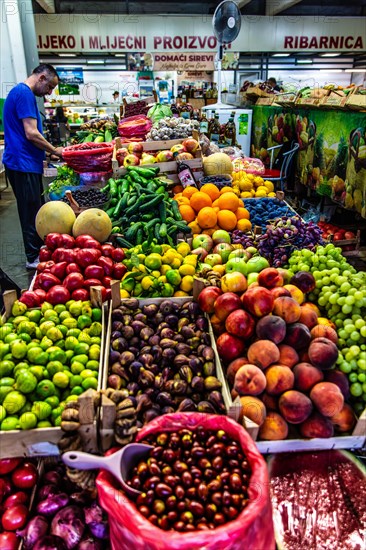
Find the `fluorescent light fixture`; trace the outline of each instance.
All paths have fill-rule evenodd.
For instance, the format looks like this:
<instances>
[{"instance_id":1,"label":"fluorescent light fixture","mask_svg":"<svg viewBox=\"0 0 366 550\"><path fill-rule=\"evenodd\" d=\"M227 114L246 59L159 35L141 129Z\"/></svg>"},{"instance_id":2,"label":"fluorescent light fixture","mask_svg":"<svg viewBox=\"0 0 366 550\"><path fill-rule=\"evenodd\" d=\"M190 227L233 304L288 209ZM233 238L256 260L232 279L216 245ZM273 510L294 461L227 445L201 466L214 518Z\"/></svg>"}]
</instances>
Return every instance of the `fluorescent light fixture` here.
<instances>
[{"instance_id":1,"label":"fluorescent light fixture","mask_svg":"<svg viewBox=\"0 0 366 550\"><path fill-rule=\"evenodd\" d=\"M57 55L59 55L59 57L76 57L76 54L74 53L62 53Z\"/></svg>"},{"instance_id":2,"label":"fluorescent light fixture","mask_svg":"<svg viewBox=\"0 0 366 550\"><path fill-rule=\"evenodd\" d=\"M345 69L345 72L352 73L366 73L366 69L360 69L354 68L352 69Z\"/></svg>"},{"instance_id":3,"label":"fluorescent light fixture","mask_svg":"<svg viewBox=\"0 0 366 550\"><path fill-rule=\"evenodd\" d=\"M273 54L272 57L289 57L290 55L290 53L275 53L277 54Z\"/></svg>"},{"instance_id":4,"label":"fluorescent light fixture","mask_svg":"<svg viewBox=\"0 0 366 550\"><path fill-rule=\"evenodd\" d=\"M318 55L321 57L336 57L342 55L339 53L332 53L328 52L330 53L324 53Z\"/></svg>"},{"instance_id":5,"label":"fluorescent light fixture","mask_svg":"<svg viewBox=\"0 0 366 550\"><path fill-rule=\"evenodd\" d=\"M309 59L297 59L296 62L298 64L312 64L313 62L313 60Z\"/></svg>"},{"instance_id":6,"label":"fluorescent light fixture","mask_svg":"<svg viewBox=\"0 0 366 550\"><path fill-rule=\"evenodd\" d=\"M105 63L104 60L87 60L86 63L89 64L103 64Z\"/></svg>"},{"instance_id":7,"label":"fluorescent light fixture","mask_svg":"<svg viewBox=\"0 0 366 550\"><path fill-rule=\"evenodd\" d=\"M341 69L320 69L319 72L322 73L341 73L344 71Z\"/></svg>"},{"instance_id":8,"label":"fluorescent light fixture","mask_svg":"<svg viewBox=\"0 0 366 550\"><path fill-rule=\"evenodd\" d=\"M117 53L113 55L116 57L123 57L127 54L123 54Z\"/></svg>"}]
</instances>

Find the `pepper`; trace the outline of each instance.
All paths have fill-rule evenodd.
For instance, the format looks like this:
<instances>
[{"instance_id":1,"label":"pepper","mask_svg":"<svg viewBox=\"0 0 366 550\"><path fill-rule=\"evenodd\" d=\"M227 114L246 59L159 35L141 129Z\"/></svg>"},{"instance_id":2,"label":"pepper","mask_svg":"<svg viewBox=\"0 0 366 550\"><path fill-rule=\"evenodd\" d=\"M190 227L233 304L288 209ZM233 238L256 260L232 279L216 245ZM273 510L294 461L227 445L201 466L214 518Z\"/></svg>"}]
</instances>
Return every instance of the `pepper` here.
<instances>
[{"instance_id":1,"label":"pepper","mask_svg":"<svg viewBox=\"0 0 366 550\"><path fill-rule=\"evenodd\" d=\"M136 183L141 185L142 183L142 181L139 175L136 171L132 170L134 171L130 171L130 176L132 180Z\"/></svg>"},{"instance_id":2,"label":"pepper","mask_svg":"<svg viewBox=\"0 0 366 550\"><path fill-rule=\"evenodd\" d=\"M106 213L110 218L113 217L114 212L115 208L115 206L113 206L107 210Z\"/></svg>"},{"instance_id":3,"label":"pepper","mask_svg":"<svg viewBox=\"0 0 366 550\"><path fill-rule=\"evenodd\" d=\"M149 181L146 187L148 191L155 193L158 187L154 182L155 181Z\"/></svg>"},{"instance_id":4,"label":"pepper","mask_svg":"<svg viewBox=\"0 0 366 550\"><path fill-rule=\"evenodd\" d=\"M145 194L143 194L125 211L125 215L127 218L136 212L141 205L143 205L146 199L146 198ZM129 203L130 202L126 203L129 204ZM141 207L140 210L141 212Z\"/></svg>"},{"instance_id":5,"label":"pepper","mask_svg":"<svg viewBox=\"0 0 366 550\"><path fill-rule=\"evenodd\" d=\"M137 232L136 238L136 242L137 244L141 244L143 242L144 238L144 232L142 228L139 228Z\"/></svg>"},{"instance_id":6,"label":"pepper","mask_svg":"<svg viewBox=\"0 0 366 550\"><path fill-rule=\"evenodd\" d=\"M111 142L113 138L112 135L112 134L108 128L105 132L104 137L105 142Z\"/></svg>"}]
</instances>

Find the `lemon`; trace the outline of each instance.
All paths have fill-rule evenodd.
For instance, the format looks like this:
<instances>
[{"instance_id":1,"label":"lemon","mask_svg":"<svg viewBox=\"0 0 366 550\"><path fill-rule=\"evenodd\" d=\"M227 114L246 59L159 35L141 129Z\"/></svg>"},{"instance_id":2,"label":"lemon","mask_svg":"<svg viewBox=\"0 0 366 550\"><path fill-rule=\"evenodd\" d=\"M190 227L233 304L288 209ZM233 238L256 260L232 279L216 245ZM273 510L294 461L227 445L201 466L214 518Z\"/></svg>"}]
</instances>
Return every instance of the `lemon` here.
<instances>
[{"instance_id":1,"label":"lemon","mask_svg":"<svg viewBox=\"0 0 366 550\"><path fill-rule=\"evenodd\" d=\"M179 268L182 262L179 258L175 258L171 264L171 268L175 270Z\"/></svg>"},{"instance_id":2,"label":"lemon","mask_svg":"<svg viewBox=\"0 0 366 550\"><path fill-rule=\"evenodd\" d=\"M178 286L181 282L182 278L179 272L180 271L174 270L176 269L172 269L168 271L167 270L166 276L167 282L174 286Z\"/></svg>"},{"instance_id":3,"label":"lemon","mask_svg":"<svg viewBox=\"0 0 366 550\"><path fill-rule=\"evenodd\" d=\"M266 191L257 191L255 194L256 197L266 197L267 195Z\"/></svg>"},{"instance_id":4,"label":"lemon","mask_svg":"<svg viewBox=\"0 0 366 550\"><path fill-rule=\"evenodd\" d=\"M185 297L189 296L189 294L181 290L179 290L174 293L173 297Z\"/></svg>"},{"instance_id":5,"label":"lemon","mask_svg":"<svg viewBox=\"0 0 366 550\"><path fill-rule=\"evenodd\" d=\"M192 265L195 267L196 267L198 259L198 256L194 254L190 254L185 257L183 261L183 264L187 264Z\"/></svg>"},{"instance_id":6,"label":"lemon","mask_svg":"<svg viewBox=\"0 0 366 550\"><path fill-rule=\"evenodd\" d=\"M148 255L145 259L145 266L149 269L153 270L160 269L160 268L162 264L162 258L159 254L153 253Z\"/></svg>"},{"instance_id":7,"label":"lemon","mask_svg":"<svg viewBox=\"0 0 366 550\"><path fill-rule=\"evenodd\" d=\"M169 271L171 268L171 266L167 264L163 264L160 269L159 277L161 273L161 275L165 275L167 271Z\"/></svg>"},{"instance_id":8,"label":"lemon","mask_svg":"<svg viewBox=\"0 0 366 550\"><path fill-rule=\"evenodd\" d=\"M190 253L191 249L189 244L185 242L180 242L182 243L179 243L176 249L179 254L184 257L185 257Z\"/></svg>"},{"instance_id":9,"label":"lemon","mask_svg":"<svg viewBox=\"0 0 366 550\"><path fill-rule=\"evenodd\" d=\"M196 270L194 266L189 264L184 264L179 267L179 272L181 276L190 275L194 275Z\"/></svg>"},{"instance_id":10,"label":"lemon","mask_svg":"<svg viewBox=\"0 0 366 550\"><path fill-rule=\"evenodd\" d=\"M193 288L193 283L194 281L193 276L189 275L187 275L183 277L180 284L180 289L184 291L185 292L191 292Z\"/></svg>"},{"instance_id":11,"label":"lemon","mask_svg":"<svg viewBox=\"0 0 366 550\"><path fill-rule=\"evenodd\" d=\"M140 262L144 262L144 261L146 257L146 255L144 254L139 254L137 255L140 261Z\"/></svg>"},{"instance_id":12,"label":"lemon","mask_svg":"<svg viewBox=\"0 0 366 550\"><path fill-rule=\"evenodd\" d=\"M120 293L121 298L129 298L130 296L129 292L127 292L127 290L122 289L121 288Z\"/></svg>"},{"instance_id":13,"label":"lemon","mask_svg":"<svg viewBox=\"0 0 366 550\"><path fill-rule=\"evenodd\" d=\"M141 287L142 285L143 290L149 290L153 284L153 280L152 277L148 276L146 276L142 279L141 283Z\"/></svg>"},{"instance_id":14,"label":"lemon","mask_svg":"<svg viewBox=\"0 0 366 550\"><path fill-rule=\"evenodd\" d=\"M158 280L159 283L166 283L167 281L167 279L165 275L163 275L159 277Z\"/></svg>"},{"instance_id":15,"label":"lemon","mask_svg":"<svg viewBox=\"0 0 366 550\"><path fill-rule=\"evenodd\" d=\"M272 198L275 197L276 197L276 193L274 192L269 192L267 196Z\"/></svg>"},{"instance_id":16,"label":"lemon","mask_svg":"<svg viewBox=\"0 0 366 550\"><path fill-rule=\"evenodd\" d=\"M158 278L161 274L161 272L157 270L153 270L155 271L152 271L150 275L153 277Z\"/></svg>"}]
</instances>

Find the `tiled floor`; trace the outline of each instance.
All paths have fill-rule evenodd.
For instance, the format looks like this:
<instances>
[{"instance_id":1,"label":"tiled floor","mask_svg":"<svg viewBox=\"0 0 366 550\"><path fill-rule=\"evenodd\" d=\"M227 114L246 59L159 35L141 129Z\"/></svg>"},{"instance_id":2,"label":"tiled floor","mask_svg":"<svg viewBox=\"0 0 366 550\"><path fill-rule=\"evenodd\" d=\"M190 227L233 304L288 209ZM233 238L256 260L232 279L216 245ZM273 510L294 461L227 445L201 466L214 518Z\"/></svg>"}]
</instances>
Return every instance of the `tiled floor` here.
<instances>
[{"instance_id":1,"label":"tiled floor","mask_svg":"<svg viewBox=\"0 0 366 550\"><path fill-rule=\"evenodd\" d=\"M0 266L3 270L20 288L24 289L28 288L35 271L27 271L25 267L26 260L24 251L21 230L17 210L16 201L10 188L3 190L5 186L5 179L3 173L0 177Z\"/></svg>"}]
</instances>

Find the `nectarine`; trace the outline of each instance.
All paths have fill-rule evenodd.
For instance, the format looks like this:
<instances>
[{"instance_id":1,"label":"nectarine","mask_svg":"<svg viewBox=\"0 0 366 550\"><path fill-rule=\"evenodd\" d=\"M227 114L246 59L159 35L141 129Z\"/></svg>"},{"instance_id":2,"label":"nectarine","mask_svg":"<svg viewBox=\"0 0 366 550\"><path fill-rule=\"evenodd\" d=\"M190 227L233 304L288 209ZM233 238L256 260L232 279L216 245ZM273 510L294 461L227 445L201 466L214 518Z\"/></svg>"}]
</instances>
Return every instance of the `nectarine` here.
<instances>
[{"instance_id":1,"label":"nectarine","mask_svg":"<svg viewBox=\"0 0 366 550\"><path fill-rule=\"evenodd\" d=\"M334 430L332 423L329 418L323 416L317 412L313 412L300 426L300 432L303 438L328 438L333 436Z\"/></svg>"},{"instance_id":2,"label":"nectarine","mask_svg":"<svg viewBox=\"0 0 366 550\"><path fill-rule=\"evenodd\" d=\"M259 339L267 339L272 341L276 344L279 344L285 338L286 334L286 324L284 320L280 317L275 315L266 315L260 319L257 323L256 328L256 333Z\"/></svg>"},{"instance_id":3,"label":"nectarine","mask_svg":"<svg viewBox=\"0 0 366 550\"><path fill-rule=\"evenodd\" d=\"M308 353L311 363L322 370L326 370L331 369L336 362L338 357L338 349L335 343L330 340L326 338L321 337L312 340L308 349Z\"/></svg>"},{"instance_id":4,"label":"nectarine","mask_svg":"<svg viewBox=\"0 0 366 550\"><path fill-rule=\"evenodd\" d=\"M335 430L341 433L350 432L356 424L356 418L352 407L348 404L346 402L340 412L336 414L329 419L334 426Z\"/></svg>"},{"instance_id":5,"label":"nectarine","mask_svg":"<svg viewBox=\"0 0 366 550\"><path fill-rule=\"evenodd\" d=\"M320 382L313 387L310 393L310 398L317 409L322 415L329 417L333 417L339 413L342 409L344 404L344 398L342 393L338 386L330 382Z\"/></svg>"},{"instance_id":6,"label":"nectarine","mask_svg":"<svg viewBox=\"0 0 366 550\"><path fill-rule=\"evenodd\" d=\"M241 395L248 395L255 396L261 394L264 390L266 386L266 378L263 372L256 366L252 364L246 364L239 368L239 369L236 373L234 381L234 389Z\"/></svg>"},{"instance_id":7,"label":"nectarine","mask_svg":"<svg viewBox=\"0 0 366 550\"><path fill-rule=\"evenodd\" d=\"M285 344L280 344L278 347L280 354L279 363L289 367L291 368L299 362L299 357L295 349L292 347Z\"/></svg>"},{"instance_id":8,"label":"nectarine","mask_svg":"<svg viewBox=\"0 0 366 550\"><path fill-rule=\"evenodd\" d=\"M256 340L248 349L247 355L249 362L256 365L262 369L266 368L273 363L277 363L280 357L280 353L278 348L272 341L268 340Z\"/></svg>"},{"instance_id":9,"label":"nectarine","mask_svg":"<svg viewBox=\"0 0 366 550\"><path fill-rule=\"evenodd\" d=\"M265 371L266 381L267 379L266 391L269 395L273 395L277 396L288 390L291 390L294 386L295 377L292 371L289 367L280 365L272 365Z\"/></svg>"},{"instance_id":10,"label":"nectarine","mask_svg":"<svg viewBox=\"0 0 366 550\"><path fill-rule=\"evenodd\" d=\"M313 386L324 379L323 372L309 363L303 362L298 364L294 367L293 371L295 378L295 389L306 392L310 391Z\"/></svg>"},{"instance_id":11,"label":"nectarine","mask_svg":"<svg viewBox=\"0 0 366 550\"><path fill-rule=\"evenodd\" d=\"M301 308L299 304L291 297L284 296L280 296L274 300L273 314L281 317L288 324L296 322L300 318L301 312Z\"/></svg>"},{"instance_id":12,"label":"nectarine","mask_svg":"<svg viewBox=\"0 0 366 550\"><path fill-rule=\"evenodd\" d=\"M266 415L266 408L263 402L259 398L252 396L240 396L241 409L239 421L241 422L243 417L248 418L254 422L259 426L263 425Z\"/></svg>"},{"instance_id":13,"label":"nectarine","mask_svg":"<svg viewBox=\"0 0 366 550\"><path fill-rule=\"evenodd\" d=\"M288 426L286 422L282 416L276 412L270 411L267 415L263 423L260 428L258 436L260 440L268 440L273 441L286 439L288 432Z\"/></svg>"},{"instance_id":14,"label":"nectarine","mask_svg":"<svg viewBox=\"0 0 366 550\"><path fill-rule=\"evenodd\" d=\"M279 409L282 415L287 422L294 424L299 424L305 421L310 415L313 409L312 402L307 396L300 392L295 390L290 390L281 395L279 402Z\"/></svg>"}]
</instances>

